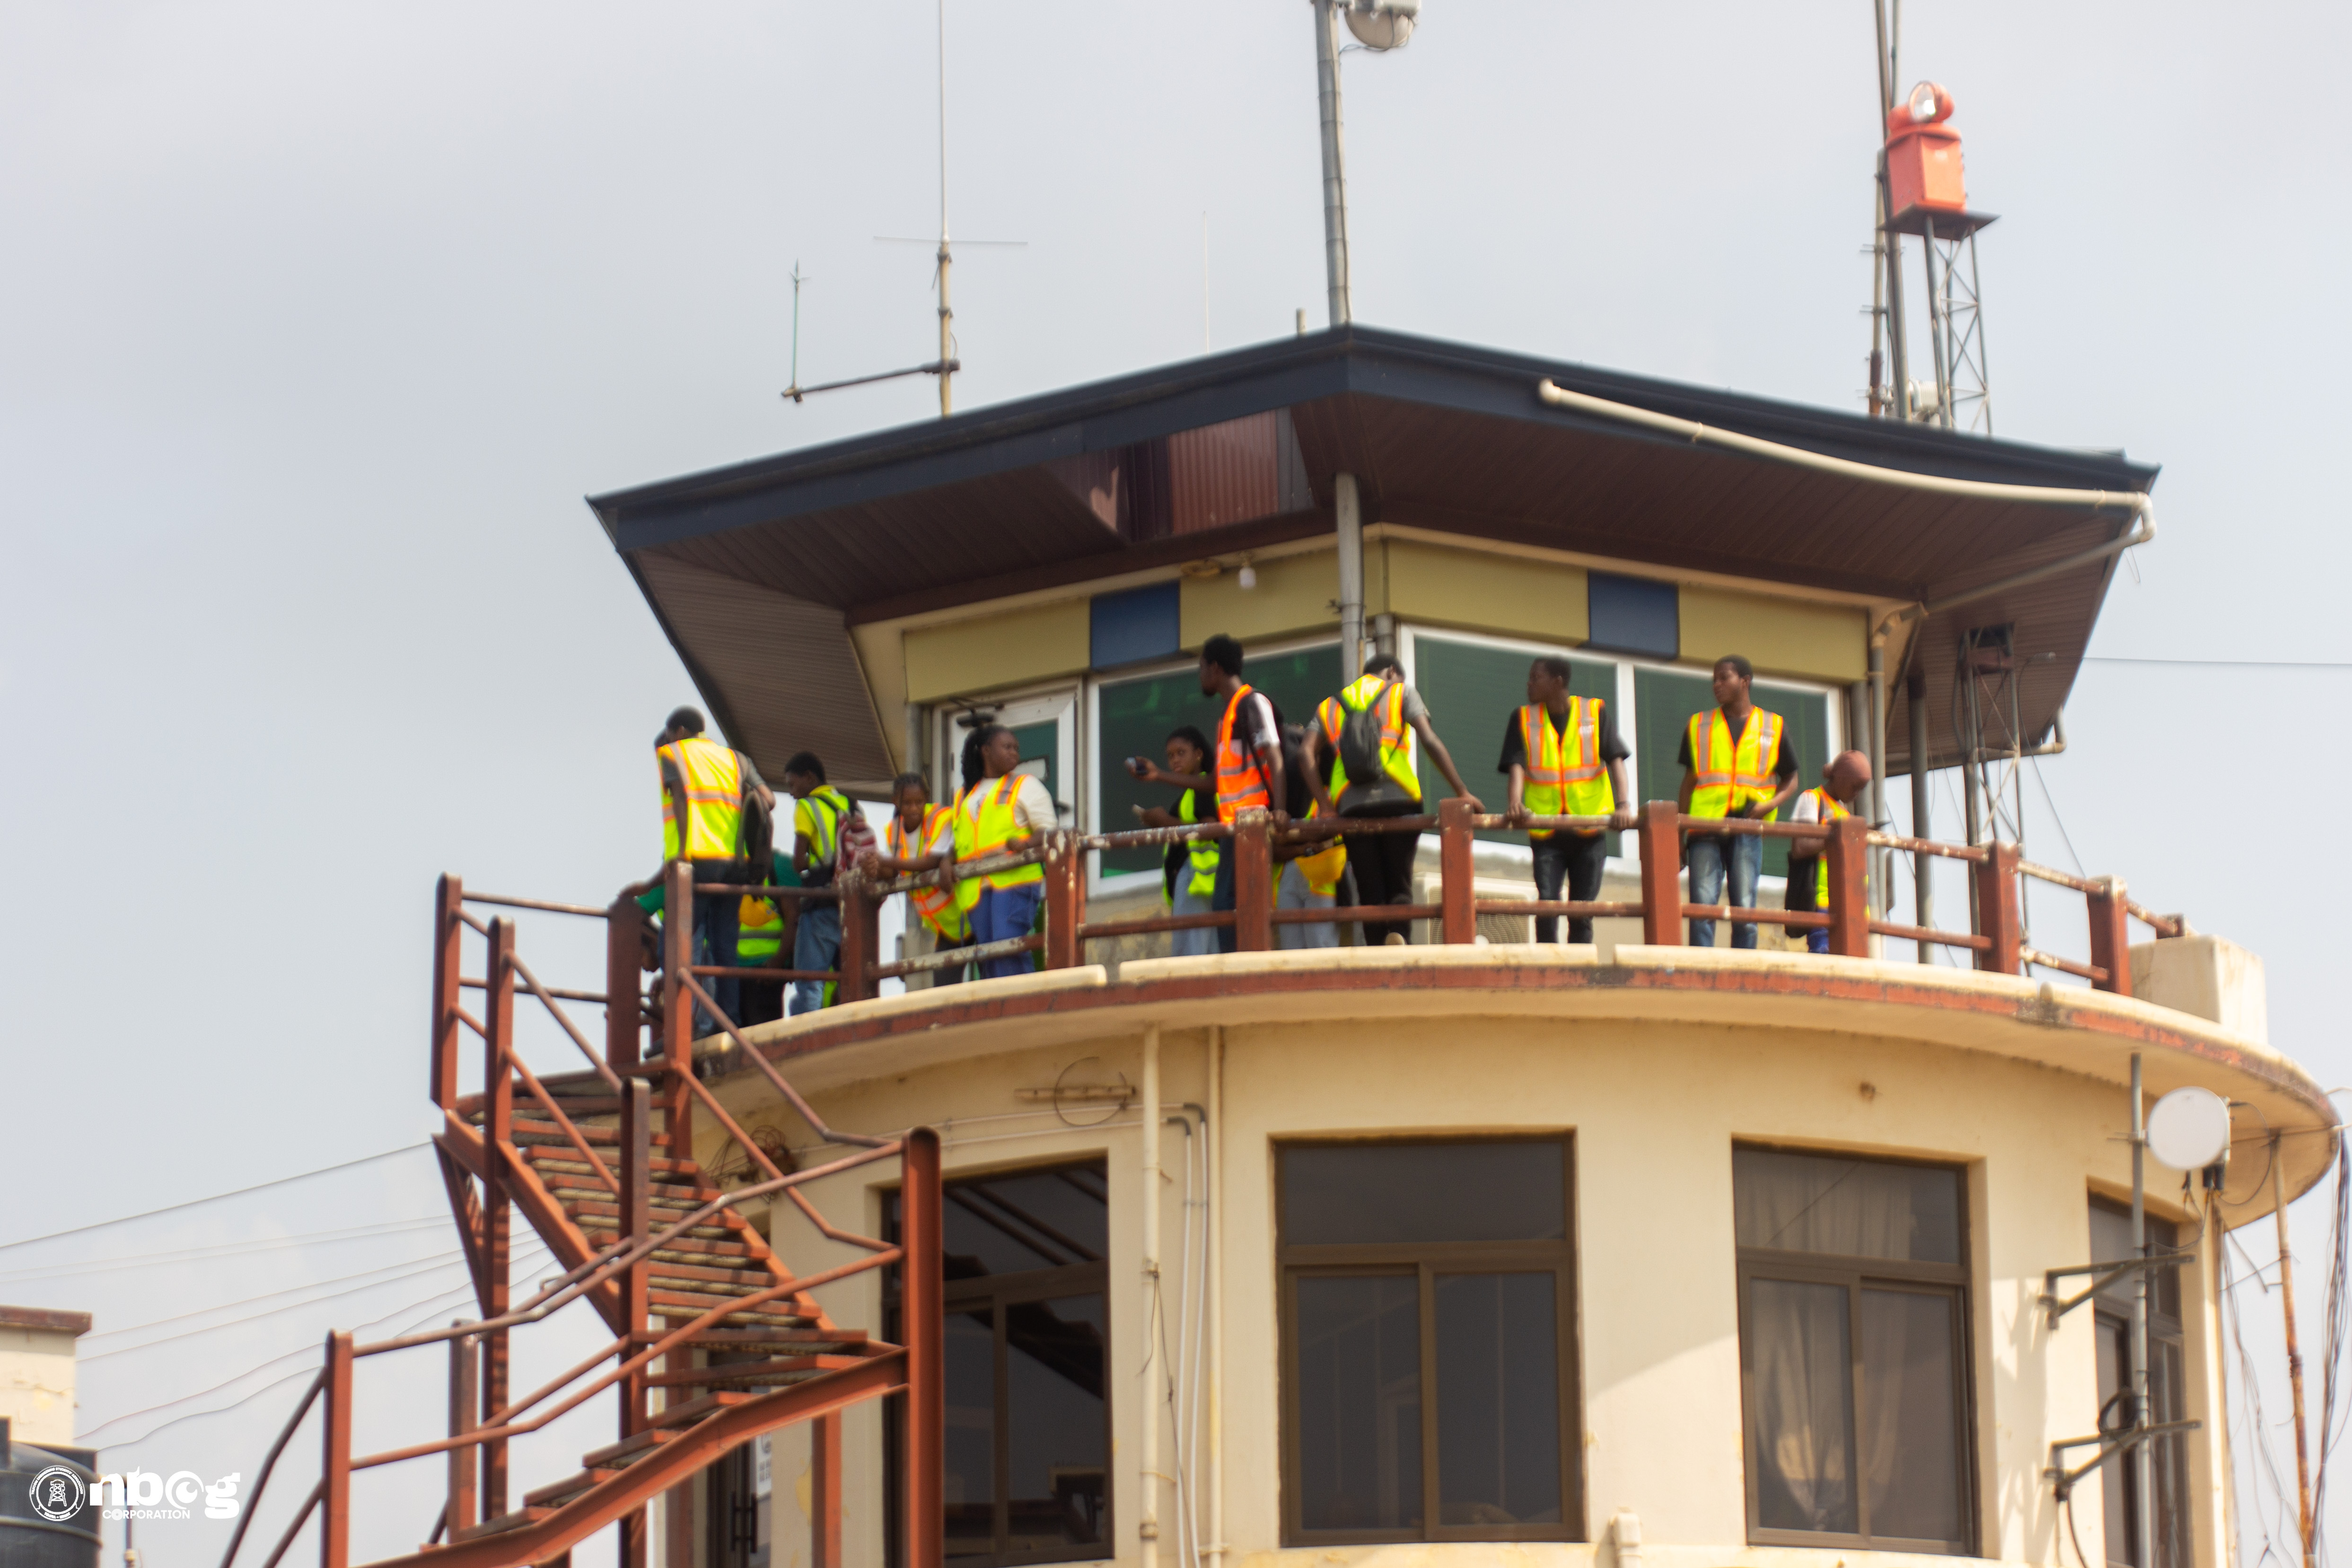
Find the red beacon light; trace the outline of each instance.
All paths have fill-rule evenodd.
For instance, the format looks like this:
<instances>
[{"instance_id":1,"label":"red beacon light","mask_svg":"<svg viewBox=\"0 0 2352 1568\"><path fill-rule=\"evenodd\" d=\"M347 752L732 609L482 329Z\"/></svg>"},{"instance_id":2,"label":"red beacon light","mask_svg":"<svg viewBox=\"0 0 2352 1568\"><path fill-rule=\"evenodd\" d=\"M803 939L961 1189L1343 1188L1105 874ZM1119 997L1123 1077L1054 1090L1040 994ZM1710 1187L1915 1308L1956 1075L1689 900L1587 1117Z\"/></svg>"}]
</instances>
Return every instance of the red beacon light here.
<instances>
[{"instance_id":1,"label":"red beacon light","mask_svg":"<svg viewBox=\"0 0 2352 1568\"><path fill-rule=\"evenodd\" d=\"M1932 213L1962 214L1966 207L1960 137L1945 123L1955 110L1952 98L1939 84L1922 82L1888 114L1885 150L1889 212L1896 223L1914 208Z\"/></svg>"}]
</instances>

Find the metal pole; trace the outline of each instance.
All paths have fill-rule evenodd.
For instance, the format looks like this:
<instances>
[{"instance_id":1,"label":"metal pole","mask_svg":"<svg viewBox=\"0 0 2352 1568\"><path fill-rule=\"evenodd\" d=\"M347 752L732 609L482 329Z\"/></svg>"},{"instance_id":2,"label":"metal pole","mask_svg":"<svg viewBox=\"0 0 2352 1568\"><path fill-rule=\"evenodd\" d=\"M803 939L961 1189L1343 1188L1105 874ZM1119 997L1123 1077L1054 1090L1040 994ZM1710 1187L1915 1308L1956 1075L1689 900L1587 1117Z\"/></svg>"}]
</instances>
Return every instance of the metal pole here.
<instances>
[{"instance_id":1,"label":"metal pole","mask_svg":"<svg viewBox=\"0 0 2352 1568\"><path fill-rule=\"evenodd\" d=\"M1359 489L1354 475L1343 472L1334 476L1334 504L1337 525L1341 673L1343 683L1350 683L1362 674L1364 626L1364 583L1362 527Z\"/></svg>"},{"instance_id":2,"label":"metal pole","mask_svg":"<svg viewBox=\"0 0 2352 1568\"><path fill-rule=\"evenodd\" d=\"M1882 229L1886 298L1886 320L1893 376L1892 400L1896 418L1908 421L1911 415L1902 276L1901 236ZM1880 111L1876 131L1882 144L1875 167L1882 224L1894 215L1887 210L1885 164L1884 150L1886 119L1894 106L1896 37L1890 34L1886 0L1877 0L1874 6L1877 35L1880 99ZM1895 25L1899 35L1899 9Z\"/></svg>"},{"instance_id":3,"label":"metal pole","mask_svg":"<svg viewBox=\"0 0 2352 1568\"><path fill-rule=\"evenodd\" d=\"M2271 1141L2271 1162L2287 1363L2290 1382L2297 1466L2299 1518L2303 1568L2316 1568L2315 1549L2303 1368L2294 1295L2291 1243L2282 1165L2281 1135L2273 1132Z\"/></svg>"},{"instance_id":4,"label":"metal pole","mask_svg":"<svg viewBox=\"0 0 2352 1568\"><path fill-rule=\"evenodd\" d=\"M1930 738L1923 659L1915 655L1907 689L1911 767L1912 834L1923 840L1930 837L1931 806L1929 767ZM1932 870L1935 857L1922 852L1914 855L1915 894L1915 924L1925 929L1933 929ZM1934 944L1923 939L1917 944L1917 961L1923 965L1934 962Z\"/></svg>"},{"instance_id":5,"label":"metal pole","mask_svg":"<svg viewBox=\"0 0 2352 1568\"><path fill-rule=\"evenodd\" d=\"M1141 1080L1142 1275L1148 1314L1156 1314L1160 1281L1160 1068L1159 1027L1151 1024L1144 1031ZM1157 1568L1159 1539L1160 1383L1157 1336L1147 1334L1141 1416L1139 1541L1141 1568Z\"/></svg>"},{"instance_id":6,"label":"metal pole","mask_svg":"<svg viewBox=\"0 0 2352 1568\"><path fill-rule=\"evenodd\" d=\"M1210 1025L1210 1124L1205 1141L1210 1203L1204 1253L1206 1281L1212 1290L1209 1324L1208 1464L1210 1540L1202 1552L1221 1568L1229 1553L1225 1541L1223 1462L1223 1343L1222 1139L1224 1051L1223 1025Z\"/></svg>"},{"instance_id":7,"label":"metal pole","mask_svg":"<svg viewBox=\"0 0 2352 1568\"><path fill-rule=\"evenodd\" d=\"M1337 31L1339 24L1338 5L1344 0L1315 0L1327 261L1327 287L1330 326L1339 327L1351 320Z\"/></svg>"},{"instance_id":8,"label":"metal pole","mask_svg":"<svg viewBox=\"0 0 2352 1568\"><path fill-rule=\"evenodd\" d=\"M1870 709L1865 739L1872 773L1867 805L1868 820L1874 830L1883 831L1887 826L1885 807L1886 688L1885 664L1885 633L1883 627L1872 631L1868 649L1868 686ZM1869 904L1874 917L1885 908L1883 871L1869 893ZM1873 856L1885 867L1885 856Z\"/></svg>"},{"instance_id":9,"label":"metal pole","mask_svg":"<svg viewBox=\"0 0 2352 1568\"><path fill-rule=\"evenodd\" d=\"M1937 384L1937 423L1951 429L1954 378L1950 350L1948 269L1939 286L1933 220L1924 219L1923 255L1929 312L1931 349Z\"/></svg>"},{"instance_id":10,"label":"metal pole","mask_svg":"<svg viewBox=\"0 0 2352 1568\"><path fill-rule=\"evenodd\" d=\"M2147 1258L2145 1205L2146 1129L2142 1057L2134 1052L2130 1067L2132 1189L2131 1214L2131 1253L2136 1260ZM2134 1427L2142 1428L2151 1424L2147 1355L2150 1270L2136 1270L2129 1346ZM2153 1544L2152 1451L2149 1441L2137 1443L2129 1456L2135 1489L2135 1523L2140 1547L2139 1557L2144 1568L2157 1568Z\"/></svg>"},{"instance_id":11,"label":"metal pole","mask_svg":"<svg viewBox=\"0 0 2352 1568\"><path fill-rule=\"evenodd\" d=\"M938 27L940 237L937 256L939 297L939 373L940 413L943 420L951 413L951 392L950 349L952 315L950 288L951 259L949 234L947 193L947 155L944 0L938 0Z\"/></svg>"}]
</instances>

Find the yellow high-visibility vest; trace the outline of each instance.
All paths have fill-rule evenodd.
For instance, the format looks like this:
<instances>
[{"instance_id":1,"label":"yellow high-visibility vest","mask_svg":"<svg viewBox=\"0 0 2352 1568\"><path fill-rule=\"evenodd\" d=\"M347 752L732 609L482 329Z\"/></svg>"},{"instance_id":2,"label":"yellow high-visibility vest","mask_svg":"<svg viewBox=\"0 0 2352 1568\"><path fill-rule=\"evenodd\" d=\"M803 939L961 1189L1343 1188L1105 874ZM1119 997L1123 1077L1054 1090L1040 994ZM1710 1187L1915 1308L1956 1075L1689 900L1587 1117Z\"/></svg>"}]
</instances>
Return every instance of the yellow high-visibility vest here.
<instances>
[{"instance_id":1,"label":"yellow high-visibility vest","mask_svg":"<svg viewBox=\"0 0 2352 1568\"><path fill-rule=\"evenodd\" d=\"M1183 876L1185 889L1196 896L1213 895L1222 844L1218 841L1195 839L1186 843L1188 865ZM1180 821L1188 824L1199 821L1194 805L1198 792L1188 789L1180 798L1176 813ZM1168 902L1163 879L1163 903Z\"/></svg>"},{"instance_id":2,"label":"yellow high-visibility vest","mask_svg":"<svg viewBox=\"0 0 2352 1568\"><path fill-rule=\"evenodd\" d=\"M1725 818L1759 801L1769 800L1777 792L1772 768L1779 755L1784 724L1782 716L1753 706L1741 734L1735 738L1719 708L1711 708L1691 716L1686 736L1696 779L1688 815L1702 818Z\"/></svg>"},{"instance_id":3,"label":"yellow high-visibility vest","mask_svg":"<svg viewBox=\"0 0 2352 1568\"><path fill-rule=\"evenodd\" d=\"M1570 695L1564 729L1554 729L1547 708L1538 703L1520 707L1517 716L1523 745L1525 781L1521 797L1524 809L1535 815L1602 816L1615 808L1614 793L1598 748L1598 735L1604 705L1602 699ZM1530 838L1548 837L1550 830L1531 830Z\"/></svg>"},{"instance_id":4,"label":"yellow high-visibility vest","mask_svg":"<svg viewBox=\"0 0 2352 1568\"><path fill-rule=\"evenodd\" d=\"M1817 804L1818 821L1825 824L1851 816L1852 812L1830 795L1825 788L1816 788L1803 792L1798 799L1811 797ZM1817 862L1815 875L1815 910L1827 910L1829 883L1828 858L1825 843Z\"/></svg>"},{"instance_id":5,"label":"yellow high-visibility vest","mask_svg":"<svg viewBox=\"0 0 2352 1568\"><path fill-rule=\"evenodd\" d=\"M958 800L955 825L958 861L968 861L1002 852L1013 852L1027 848L1033 835L1015 822L1014 804L1023 774L1009 773L997 779L983 779ZM978 905L982 884L1003 889L1044 880L1042 865L1034 862L959 881L955 894L959 908L967 911Z\"/></svg>"},{"instance_id":6,"label":"yellow high-visibility vest","mask_svg":"<svg viewBox=\"0 0 2352 1568\"><path fill-rule=\"evenodd\" d=\"M674 800L667 772L659 772L663 809L664 859L730 860L740 856L742 819L742 773L740 757L731 749L698 737L689 737L657 749L657 759L667 761L684 785L687 819L682 839L676 815L679 803Z\"/></svg>"},{"instance_id":7,"label":"yellow high-visibility vest","mask_svg":"<svg viewBox=\"0 0 2352 1568\"><path fill-rule=\"evenodd\" d=\"M819 786L803 798L803 804L810 808L811 843L815 869L821 876L833 871L844 816L856 809L848 799L828 784Z\"/></svg>"},{"instance_id":8,"label":"yellow high-visibility vest","mask_svg":"<svg viewBox=\"0 0 2352 1568\"><path fill-rule=\"evenodd\" d=\"M958 904L956 893L945 887L911 888L908 894L911 907L938 935L953 941L961 941L969 931L969 924ZM894 812L885 831L885 853L893 860L914 860L930 852L942 821L952 809L927 804L921 822L910 841L900 817Z\"/></svg>"},{"instance_id":9,"label":"yellow high-visibility vest","mask_svg":"<svg viewBox=\"0 0 2352 1568\"><path fill-rule=\"evenodd\" d=\"M777 904L772 899L743 895L739 908L740 928L737 947L738 964L748 966L769 967L781 954L783 923Z\"/></svg>"},{"instance_id":10,"label":"yellow high-visibility vest","mask_svg":"<svg viewBox=\"0 0 2352 1568\"><path fill-rule=\"evenodd\" d=\"M1318 716L1333 754L1328 789L1336 805L1349 783L1338 749L1348 713L1367 711L1377 700L1380 704L1381 763L1384 772L1417 802L1423 797L1417 772L1416 732L1402 719L1403 682L1390 674L1366 674L1318 706Z\"/></svg>"},{"instance_id":11,"label":"yellow high-visibility vest","mask_svg":"<svg viewBox=\"0 0 2352 1568\"><path fill-rule=\"evenodd\" d=\"M1346 863L1346 850L1344 841L1336 837L1328 841L1327 849L1314 854L1298 856L1297 862L1311 894L1320 896L1335 894ZM1311 821L1320 815L1320 803L1310 803L1308 815Z\"/></svg>"}]
</instances>

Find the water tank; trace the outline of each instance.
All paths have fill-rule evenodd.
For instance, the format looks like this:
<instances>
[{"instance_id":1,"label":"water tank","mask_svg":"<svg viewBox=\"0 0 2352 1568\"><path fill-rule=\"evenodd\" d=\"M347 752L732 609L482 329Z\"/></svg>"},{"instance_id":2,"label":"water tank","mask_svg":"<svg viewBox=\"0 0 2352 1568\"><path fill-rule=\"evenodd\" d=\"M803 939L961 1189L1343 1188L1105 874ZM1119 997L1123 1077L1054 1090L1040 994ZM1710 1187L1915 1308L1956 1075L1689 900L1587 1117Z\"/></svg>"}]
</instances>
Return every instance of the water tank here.
<instances>
[{"instance_id":1,"label":"water tank","mask_svg":"<svg viewBox=\"0 0 2352 1568\"><path fill-rule=\"evenodd\" d=\"M83 1458L9 1439L7 1420L0 1417L0 1568L99 1568L100 1505L93 1489L94 1472Z\"/></svg>"}]
</instances>

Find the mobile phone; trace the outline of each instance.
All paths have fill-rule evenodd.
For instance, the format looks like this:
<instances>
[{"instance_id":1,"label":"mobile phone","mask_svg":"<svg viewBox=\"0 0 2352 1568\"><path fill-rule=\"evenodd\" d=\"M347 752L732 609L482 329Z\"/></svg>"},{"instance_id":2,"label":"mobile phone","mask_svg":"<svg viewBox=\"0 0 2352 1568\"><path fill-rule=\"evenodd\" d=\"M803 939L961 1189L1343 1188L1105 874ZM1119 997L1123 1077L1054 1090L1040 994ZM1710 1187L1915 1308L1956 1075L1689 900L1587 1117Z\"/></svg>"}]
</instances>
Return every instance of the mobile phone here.
<instances>
[{"instance_id":1,"label":"mobile phone","mask_svg":"<svg viewBox=\"0 0 2352 1568\"><path fill-rule=\"evenodd\" d=\"M1147 771L1149 765L1145 759L1137 756L1130 756L1126 760L1126 768L1130 774L1139 778L1143 777Z\"/></svg>"}]
</instances>

